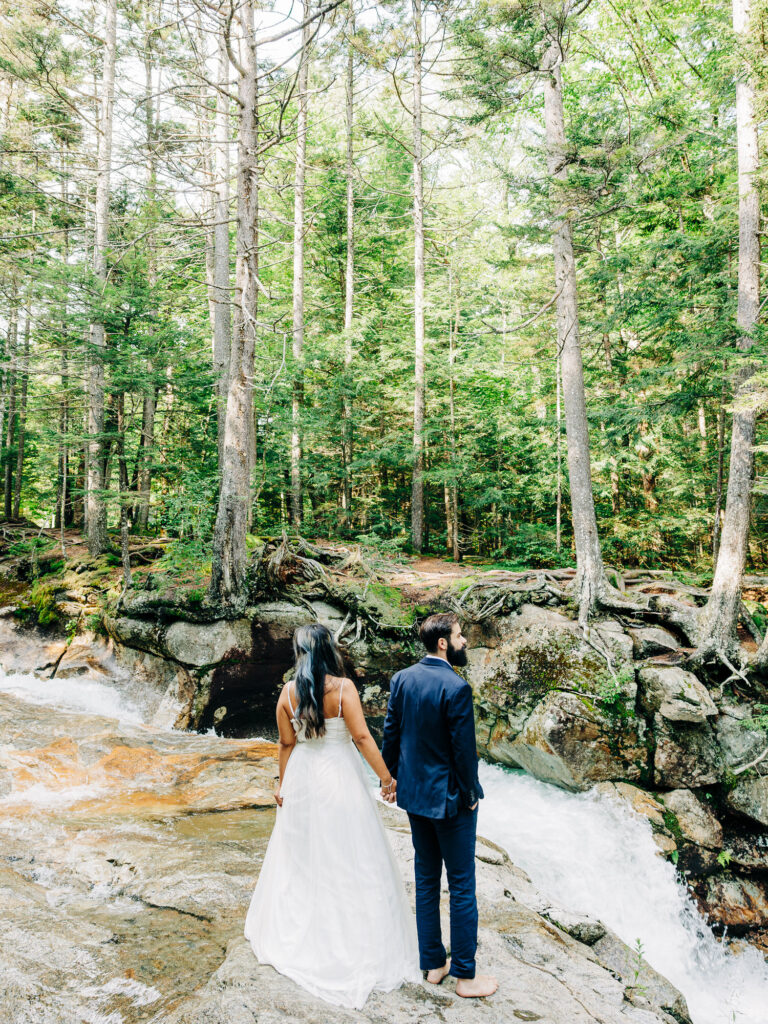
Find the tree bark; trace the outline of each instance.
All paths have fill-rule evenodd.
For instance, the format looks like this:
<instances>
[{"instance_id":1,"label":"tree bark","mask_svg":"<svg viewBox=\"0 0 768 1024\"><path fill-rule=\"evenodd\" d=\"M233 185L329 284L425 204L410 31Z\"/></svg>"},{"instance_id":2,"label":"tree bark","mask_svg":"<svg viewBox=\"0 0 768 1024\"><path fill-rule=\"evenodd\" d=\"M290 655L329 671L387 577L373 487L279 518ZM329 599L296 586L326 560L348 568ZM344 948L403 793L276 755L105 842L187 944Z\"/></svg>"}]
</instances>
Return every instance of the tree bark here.
<instances>
[{"instance_id":1,"label":"tree bark","mask_svg":"<svg viewBox=\"0 0 768 1024\"><path fill-rule=\"evenodd\" d=\"M14 290L14 302L9 323L6 352L8 361L6 373L6 383L7 419L3 441L5 449L4 454L4 492L3 511L5 519L10 519L12 515L13 457L13 447L15 435L16 419L16 378L18 335L18 308L15 302L15 287Z\"/></svg>"},{"instance_id":2,"label":"tree bark","mask_svg":"<svg viewBox=\"0 0 768 1024\"><path fill-rule=\"evenodd\" d=\"M754 366L744 361L737 371L735 381L729 470L724 519L711 593L700 617L700 648L730 653L738 647L737 626L740 609L742 576L747 555L754 456L753 450L757 409L752 384ZM751 334L759 318L759 235L760 207L758 187L758 141L754 93L750 78L748 74L736 78L736 113L739 196L739 244L737 324L742 333L738 343L739 350L746 355L752 347L753 341ZM748 39L752 0L733 0L733 27L738 38L744 41Z\"/></svg>"},{"instance_id":3,"label":"tree bark","mask_svg":"<svg viewBox=\"0 0 768 1024\"><path fill-rule=\"evenodd\" d=\"M291 463L291 498L290 507L292 524L298 531L302 522L302 435L304 320L304 224L308 101L309 44L311 34L311 24L305 24L302 33L302 43L297 88L298 111L294 190L293 285L293 329L292 352L294 364L294 381L292 402ZM310 0L303 0L303 19L305 23L310 16Z\"/></svg>"},{"instance_id":4,"label":"tree bark","mask_svg":"<svg viewBox=\"0 0 768 1024\"><path fill-rule=\"evenodd\" d=\"M142 532L147 529L149 519L154 439L154 422L156 410L157 390L154 379L155 365L154 340L150 339L150 351L147 368L147 381L144 386L141 433L137 458L137 482L136 524ZM152 36L149 3L146 9L148 20L146 33L144 58L146 95L145 100L146 143L147 149L147 202L153 227L156 223L155 211L157 176L155 139L154 94L152 68L153 53ZM157 282L157 272L153 249L151 245L148 254L147 274L150 293L154 292ZM123 518L127 520L128 509L123 507L127 497L127 493L121 501L121 535L123 527ZM126 493L129 485L126 479L125 487ZM125 586L130 583L130 573Z\"/></svg>"},{"instance_id":5,"label":"tree bark","mask_svg":"<svg viewBox=\"0 0 768 1024\"><path fill-rule=\"evenodd\" d=\"M354 0L350 0L348 32L350 36L347 55L346 92L346 252L344 330L344 351L345 385L343 400L343 453L344 475L342 493L342 505L346 524L350 523L352 506L352 484L350 466L353 453L353 430L349 375L353 359L353 341L352 336L355 284L354 277L355 255L354 154L354 51L351 39L355 30Z\"/></svg>"},{"instance_id":6,"label":"tree bark","mask_svg":"<svg viewBox=\"0 0 768 1024\"><path fill-rule=\"evenodd\" d=\"M216 98L216 110L213 169L215 182L213 248L213 363L216 386L217 418L217 436L219 472L222 473L231 340L229 222L229 99L226 93L229 83L229 62L223 28L218 41L218 90Z\"/></svg>"},{"instance_id":7,"label":"tree bark","mask_svg":"<svg viewBox=\"0 0 768 1024\"><path fill-rule=\"evenodd\" d=\"M413 548L418 552L422 551L424 539L424 432L425 410L425 323L424 294L425 290L422 108L422 62L423 54L422 31L422 0L412 0L414 40L413 93L413 171L414 221L414 376L413 455L411 515L411 536Z\"/></svg>"},{"instance_id":8,"label":"tree bark","mask_svg":"<svg viewBox=\"0 0 768 1024\"><path fill-rule=\"evenodd\" d=\"M258 73L253 2L248 0L241 8L239 18L243 34L242 60L238 83L239 114L235 309L228 381L224 442L224 454L212 556L211 597L214 601L235 606L243 605L245 599L246 537L250 497L250 479L253 412L252 390L253 386L255 336L257 310L258 248Z\"/></svg>"},{"instance_id":9,"label":"tree bark","mask_svg":"<svg viewBox=\"0 0 768 1024\"><path fill-rule=\"evenodd\" d=\"M585 624L606 586L597 527L592 488L587 414L579 330L576 275L571 226L562 192L555 201L553 247L557 301L557 341L562 373L563 400L565 412L567 455L577 567L575 589L579 607L579 621ZM565 182L568 176L561 72L562 52L559 43L555 40L549 46L543 63L546 137L548 170L555 189L560 190L559 182Z\"/></svg>"},{"instance_id":10,"label":"tree bark","mask_svg":"<svg viewBox=\"0 0 768 1024\"><path fill-rule=\"evenodd\" d=\"M107 530L107 509L104 491L104 477L102 456L104 427L104 352L106 345L105 327L100 309L95 309L90 328L90 352L88 436L88 479L86 504L87 540L90 553L94 556L105 551L108 545ZM93 269L95 294L93 303L97 304L102 300L107 274L107 249L109 218L109 207L116 44L116 0L106 0L106 20L102 80L95 211Z\"/></svg>"},{"instance_id":11,"label":"tree bark","mask_svg":"<svg viewBox=\"0 0 768 1024\"><path fill-rule=\"evenodd\" d=\"M20 371L20 397L18 414L16 472L13 502L13 518L18 519L20 515L20 507L23 473L27 406L29 371L31 320L31 313L28 308L26 316Z\"/></svg>"},{"instance_id":12,"label":"tree bark","mask_svg":"<svg viewBox=\"0 0 768 1024\"><path fill-rule=\"evenodd\" d=\"M451 481L449 491L451 510L451 525L450 546L453 562L461 562L461 554L459 542L458 519L459 498L458 493L458 471L456 449L455 381L454 374L454 368L456 349L456 344L458 340L460 316L460 295L458 279L455 288L455 305L453 311L453 323L449 325L449 441L451 465ZM454 291L450 284L449 291ZM449 272L452 278L450 265Z\"/></svg>"}]
</instances>

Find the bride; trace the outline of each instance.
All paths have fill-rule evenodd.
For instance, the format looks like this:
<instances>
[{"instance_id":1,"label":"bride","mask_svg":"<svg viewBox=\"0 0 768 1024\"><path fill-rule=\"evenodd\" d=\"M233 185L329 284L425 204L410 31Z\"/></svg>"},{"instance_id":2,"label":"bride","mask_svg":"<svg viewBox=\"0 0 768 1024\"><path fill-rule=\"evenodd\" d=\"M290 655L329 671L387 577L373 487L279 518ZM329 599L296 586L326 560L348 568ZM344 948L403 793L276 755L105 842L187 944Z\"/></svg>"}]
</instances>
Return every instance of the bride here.
<instances>
[{"instance_id":1,"label":"bride","mask_svg":"<svg viewBox=\"0 0 768 1024\"><path fill-rule=\"evenodd\" d=\"M344 678L341 657L329 631L320 624L297 628L294 638L295 680L286 684L276 705L279 734L279 781L275 796L278 807L275 824L245 923L245 932L259 961L272 966L316 996L338 1005L360 1009L372 990L389 991L405 981L421 981L415 925L396 865L355 745L381 781L384 799L394 800L395 784L367 727L355 684Z\"/></svg>"}]
</instances>

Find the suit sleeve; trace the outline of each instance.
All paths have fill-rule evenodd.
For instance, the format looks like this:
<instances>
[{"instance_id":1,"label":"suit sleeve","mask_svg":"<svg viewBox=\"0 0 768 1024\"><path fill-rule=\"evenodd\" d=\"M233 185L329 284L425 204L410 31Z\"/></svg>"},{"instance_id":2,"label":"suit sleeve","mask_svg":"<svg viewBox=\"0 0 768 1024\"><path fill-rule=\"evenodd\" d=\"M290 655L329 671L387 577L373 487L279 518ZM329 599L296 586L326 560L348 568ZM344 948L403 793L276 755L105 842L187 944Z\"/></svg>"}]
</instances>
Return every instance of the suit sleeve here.
<instances>
[{"instance_id":1,"label":"suit sleeve","mask_svg":"<svg viewBox=\"0 0 768 1024\"><path fill-rule=\"evenodd\" d=\"M461 800L465 807L471 807L484 795L479 780L472 691L469 684L465 684L454 693L449 701L447 709L448 724L454 765Z\"/></svg>"},{"instance_id":2,"label":"suit sleeve","mask_svg":"<svg viewBox=\"0 0 768 1024\"><path fill-rule=\"evenodd\" d=\"M398 694L398 679L397 675L392 678L390 685L390 693L386 717L384 725L382 746L381 751L383 759L391 775L396 779L398 766L400 749L400 720Z\"/></svg>"}]
</instances>

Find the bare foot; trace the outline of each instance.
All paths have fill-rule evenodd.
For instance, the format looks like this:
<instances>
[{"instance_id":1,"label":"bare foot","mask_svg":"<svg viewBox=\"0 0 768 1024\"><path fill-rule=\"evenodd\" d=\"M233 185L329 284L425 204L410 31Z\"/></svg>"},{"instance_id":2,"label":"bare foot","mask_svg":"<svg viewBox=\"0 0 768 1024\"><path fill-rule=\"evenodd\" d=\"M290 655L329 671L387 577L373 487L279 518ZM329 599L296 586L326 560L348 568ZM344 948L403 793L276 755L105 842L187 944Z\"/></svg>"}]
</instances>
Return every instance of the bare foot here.
<instances>
[{"instance_id":1,"label":"bare foot","mask_svg":"<svg viewBox=\"0 0 768 1024\"><path fill-rule=\"evenodd\" d=\"M442 967L433 969L427 972L426 976L426 980L428 983L436 985L441 983L444 978L448 975L450 968L450 961L448 958Z\"/></svg>"},{"instance_id":2,"label":"bare foot","mask_svg":"<svg viewBox=\"0 0 768 1024\"><path fill-rule=\"evenodd\" d=\"M476 975L473 979L463 978L457 979L456 988L456 992L458 996L466 998L478 998L492 995L498 989L498 983L497 979L491 976L481 975Z\"/></svg>"}]
</instances>

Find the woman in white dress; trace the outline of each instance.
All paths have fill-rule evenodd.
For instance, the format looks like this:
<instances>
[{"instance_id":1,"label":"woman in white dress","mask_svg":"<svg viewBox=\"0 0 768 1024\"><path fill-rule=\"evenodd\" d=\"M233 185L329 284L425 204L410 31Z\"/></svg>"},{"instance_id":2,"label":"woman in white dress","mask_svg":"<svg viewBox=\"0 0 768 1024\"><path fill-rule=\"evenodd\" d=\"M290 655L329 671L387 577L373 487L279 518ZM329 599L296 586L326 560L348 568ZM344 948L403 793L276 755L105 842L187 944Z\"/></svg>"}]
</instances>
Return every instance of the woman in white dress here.
<instances>
[{"instance_id":1,"label":"woman in white dress","mask_svg":"<svg viewBox=\"0 0 768 1024\"><path fill-rule=\"evenodd\" d=\"M275 824L245 923L245 932L259 961L272 966L316 996L338 1005L361 1009L372 990L389 991L404 982L421 980L415 925L403 885L358 754L358 749L381 781L384 797L392 800L396 786L367 727L355 684L344 678L341 658L329 631L321 625L299 627L294 636L295 680L285 685L276 707L279 736L279 781L275 796L278 806Z\"/></svg>"}]
</instances>

